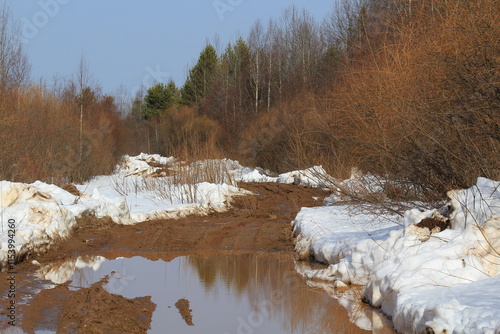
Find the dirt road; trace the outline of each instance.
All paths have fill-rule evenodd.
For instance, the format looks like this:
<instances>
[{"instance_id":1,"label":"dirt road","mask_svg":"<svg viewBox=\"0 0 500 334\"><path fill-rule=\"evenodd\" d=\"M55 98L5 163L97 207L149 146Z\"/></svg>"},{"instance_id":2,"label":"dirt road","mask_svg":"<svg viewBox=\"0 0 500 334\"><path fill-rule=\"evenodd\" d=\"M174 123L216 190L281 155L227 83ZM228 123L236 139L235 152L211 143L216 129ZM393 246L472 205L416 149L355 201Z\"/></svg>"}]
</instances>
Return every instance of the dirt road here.
<instances>
[{"instance_id":1,"label":"dirt road","mask_svg":"<svg viewBox=\"0 0 500 334\"><path fill-rule=\"evenodd\" d=\"M257 195L234 198L233 209L225 213L215 213L210 216L185 218L177 220L159 220L141 223L133 226L116 225L109 219L97 219L90 217L80 219L71 237L61 242L47 253L39 255L22 263L17 266L17 292L29 293L29 283L25 279L39 268L31 263L34 258L42 265L74 258L80 255L98 255L110 258L139 256L152 260L173 258L183 255L204 255L221 252L277 252L293 250L292 232L290 223L294 218L301 207L321 205L323 199L327 194L320 190L291 185L270 183L241 183L240 187L250 190ZM64 285L35 294L28 307L21 308L23 329L27 332L33 332L34 326L42 321L57 322L61 333L78 333L75 328L87 328L88 333L122 333L129 332L130 328L138 328L138 333L143 333L150 321L155 305L147 298L132 300L110 294L102 288L102 281L88 288L73 291ZM0 273L0 291L8 291L7 274ZM113 317L118 307L125 309L132 316L125 318ZM97 300L101 301L98 308L89 307ZM6 312L3 308L0 313L0 317L6 316ZM7 302L4 296L3 305Z\"/></svg>"}]
</instances>

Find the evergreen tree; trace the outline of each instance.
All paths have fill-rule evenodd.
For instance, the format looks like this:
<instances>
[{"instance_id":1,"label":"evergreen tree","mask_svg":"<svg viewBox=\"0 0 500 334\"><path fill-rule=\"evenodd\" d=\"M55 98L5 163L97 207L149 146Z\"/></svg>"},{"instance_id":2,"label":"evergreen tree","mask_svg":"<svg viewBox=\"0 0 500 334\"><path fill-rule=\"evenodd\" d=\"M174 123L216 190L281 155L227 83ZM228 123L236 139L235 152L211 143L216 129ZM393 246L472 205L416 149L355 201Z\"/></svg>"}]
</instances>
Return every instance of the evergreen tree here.
<instances>
[{"instance_id":1,"label":"evergreen tree","mask_svg":"<svg viewBox=\"0 0 500 334\"><path fill-rule=\"evenodd\" d=\"M167 85L160 83L157 84L148 89L147 94L144 99L144 103L142 111L144 119L148 119L156 115L160 115L166 110L179 102L179 94L175 84L172 80Z\"/></svg>"},{"instance_id":2,"label":"evergreen tree","mask_svg":"<svg viewBox=\"0 0 500 334\"><path fill-rule=\"evenodd\" d=\"M197 63L190 71L187 79L181 91L181 102L187 105L201 102L210 92L213 86L215 80L218 62L218 58L216 50L212 45L208 44L200 55Z\"/></svg>"}]
</instances>

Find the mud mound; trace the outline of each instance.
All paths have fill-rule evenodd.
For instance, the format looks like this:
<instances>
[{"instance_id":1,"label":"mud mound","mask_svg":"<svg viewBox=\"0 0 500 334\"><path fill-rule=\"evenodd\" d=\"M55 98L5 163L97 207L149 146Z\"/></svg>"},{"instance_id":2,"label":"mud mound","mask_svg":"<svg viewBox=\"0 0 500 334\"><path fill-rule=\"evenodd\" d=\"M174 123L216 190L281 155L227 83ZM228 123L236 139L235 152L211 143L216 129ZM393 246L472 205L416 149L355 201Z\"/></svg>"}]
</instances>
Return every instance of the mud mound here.
<instances>
[{"instance_id":1,"label":"mud mound","mask_svg":"<svg viewBox=\"0 0 500 334\"><path fill-rule=\"evenodd\" d=\"M72 184L67 184L63 186L62 189L70 193L75 196L81 196L81 195L80 191L76 188L76 186Z\"/></svg>"},{"instance_id":2,"label":"mud mound","mask_svg":"<svg viewBox=\"0 0 500 334\"><path fill-rule=\"evenodd\" d=\"M65 302L60 318L58 333L100 333L104 334L139 333L146 333L150 326L152 315L156 307L149 297L140 297L133 299L127 299L121 296L111 294L105 290L102 286L107 281L101 281L86 289L81 289L75 293Z\"/></svg>"},{"instance_id":3,"label":"mud mound","mask_svg":"<svg viewBox=\"0 0 500 334\"><path fill-rule=\"evenodd\" d=\"M189 300L185 299L179 299L175 304L176 307L184 320L188 326L194 326L194 324L192 318L192 311L189 306L190 306Z\"/></svg>"},{"instance_id":4,"label":"mud mound","mask_svg":"<svg viewBox=\"0 0 500 334\"><path fill-rule=\"evenodd\" d=\"M431 232L436 233L442 231L451 227L450 224L449 220L441 219L434 217L429 217L424 219L416 225L417 227L424 228L428 228Z\"/></svg>"},{"instance_id":5,"label":"mud mound","mask_svg":"<svg viewBox=\"0 0 500 334\"><path fill-rule=\"evenodd\" d=\"M76 219L77 223L73 231L94 231L107 230L112 228L116 226L112 219L109 217L98 218L94 216L85 216Z\"/></svg>"}]
</instances>

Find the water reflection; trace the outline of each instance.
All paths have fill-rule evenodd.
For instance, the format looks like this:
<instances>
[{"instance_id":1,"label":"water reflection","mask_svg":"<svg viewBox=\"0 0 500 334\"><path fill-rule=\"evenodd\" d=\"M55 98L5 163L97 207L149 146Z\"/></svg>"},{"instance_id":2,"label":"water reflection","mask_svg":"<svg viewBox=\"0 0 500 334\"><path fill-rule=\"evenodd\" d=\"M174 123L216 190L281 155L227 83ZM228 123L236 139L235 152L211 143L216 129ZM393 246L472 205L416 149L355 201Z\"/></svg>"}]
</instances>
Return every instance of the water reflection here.
<instances>
[{"instance_id":1,"label":"water reflection","mask_svg":"<svg viewBox=\"0 0 500 334\"><path fill-rule=\"evenodd\" d=\"M196 271L207 290L212 290L215 282L220 281L225 282L226 288L240 298L246 298L251 308L251 312L246 319L242 316L241 324L249 325L240 327L248 329L267 318L280 323L283 331L287 333L318 333L320 328L329 328L331 332L339 332L338 324L349 320L341 317L346 311L331 313L327 310L339 306L333 300L318 290L308 289L305 283L296 273L289 257L261 257L250 254L242 255L235 261L235 257L227 257L189 258L188 262Z\"/></svg>"},{"instance_id":2,"label":"water reflection","mask_svg":"<svg viewBox=\"0 0 500 334\"><path fill-rule=\"evenodd\" d=\"M36 274L39 278L43 279L48 280L56 284L62 284L67 282L76 272L85 268L90 268L94 271L97 271L102 263L107 259L101 256L91 256L81 257L75 258L77 259L51 264L43 267L38 270ZM85 282L75 282L80 286L88 284ZM80 275L78 278L85 279L85 275Z\"/></svg>"},{"instance_id":3,"label":"water reflection","mask_svg":"<svg viewBox=\"0 0 500 334\"><path fill-rule=\"evenodd\" d=\"M317 280L307 280L307 284L312 287L323 289L326 293L337 300L345 309L351 322L357 325L359 328L376 333L383 334L395 333L392 329L392 325L388 319L380 312L372 308L361 302L363 295L362 287L353 287L347 290L339 290L334 288L332 282ZM309 262L300 261L295 263L295 270L305 278L305 272L311 272L315 270Z\"/></svg>"},{"instance_id":4,"label":"water reflection","mask_svg":"<svg viewBox=\"0 0 500 334\"><path fill-rule=\"evenodd\" d=\"M45 278L54 277L60 284L67 277L75 286L87 287L109 275L109 282L103 286L110 292L129 298L152 296L152 300L157 306L149 333L299 333L358 333L365 332L350 322L348 314L342 306L322 289L308 286L305 280L296 272L293 260L287 255L260 256L253 254L242 255L221 255L206 257L179 257L169 262L161 261L151 261L140 257L104 260L100 257L76 259L73 264L58 264L54 266L42 268L38 273ZM175 304L182 299L188 302L189 313L195 326L189 326L179 313L179 305Z\"/></svg>"}]
</instances>

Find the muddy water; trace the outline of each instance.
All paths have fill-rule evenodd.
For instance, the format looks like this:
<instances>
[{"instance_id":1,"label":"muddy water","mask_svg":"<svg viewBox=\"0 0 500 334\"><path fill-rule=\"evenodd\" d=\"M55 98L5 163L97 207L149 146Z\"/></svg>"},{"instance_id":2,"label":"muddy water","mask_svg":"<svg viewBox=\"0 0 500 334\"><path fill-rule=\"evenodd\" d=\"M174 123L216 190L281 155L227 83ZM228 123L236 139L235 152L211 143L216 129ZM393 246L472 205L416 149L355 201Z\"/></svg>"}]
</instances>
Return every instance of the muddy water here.
<instances>
[{"instance_id":1,"label":"muddy water","mask_svg":"<svg viewBox=\"0 0 500 334\"><path fill-rule=\"evenodd\" d=\"M151 328L148 333L284 333L361 333L365 332L351 322L347 310L322 289L312 286L296 273L295 263L289 254L267 255L252 254L230 255L225 254L205 257L193 256L178 257L169 261L158 260L152 261L142 257L124 258L109 260L99 256L83 257L62 263L42 267L37 274L40 278L58 284L70 282L69 287L71 291L89 287L107 276L107 282L102 285L109 292L130 299L138 297L151 296L151 301L157 305L152 316ZM35 333L56 333L57 325L46 324L34 326ZM365 314L363 319L371 317Z\"/></svg>"},{"instance_id":2,"label":"muddy water","mask_svg":"<svg viewBox=\"0 0 500 334\"><path fill-rule=\"evenodd\" d=\"M292 230L290 223L301 207L318 205L318 198L326 196L321 190L282 184L241 184L247 189L259 195L236 199L230 212L203 217L188 217L176 220L156 220L131 226L117 225L110 220L87 216L80 219L71 236L46 252L16 265L16 314L18 323L26 333L118 333L176 333L360 333L362 328L378 333L390 333L390 326L385 325L383 317L357 301L361 299L354 288L341 293L332 289L331 283L305 281L299 274L309 264L305 262L294 262ZM9 286L7 273L0 273L0 330L8 327L6 322Z\"/></svg>"}]
</instances>

